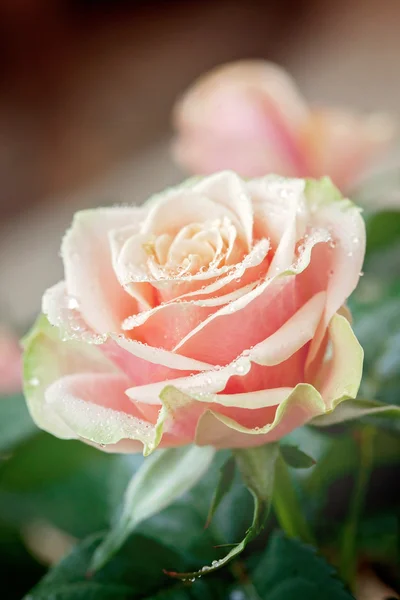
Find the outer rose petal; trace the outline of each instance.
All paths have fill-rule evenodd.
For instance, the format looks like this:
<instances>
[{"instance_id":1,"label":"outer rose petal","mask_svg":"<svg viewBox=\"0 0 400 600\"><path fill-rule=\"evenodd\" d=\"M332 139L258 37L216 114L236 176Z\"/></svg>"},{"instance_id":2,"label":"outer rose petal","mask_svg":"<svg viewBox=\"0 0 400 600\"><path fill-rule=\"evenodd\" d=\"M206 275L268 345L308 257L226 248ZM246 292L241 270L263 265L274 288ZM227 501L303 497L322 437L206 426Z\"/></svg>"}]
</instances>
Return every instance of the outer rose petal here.
<instances>
[{"instance_id":1,"label":"outer rose petal","mask_svg":"<svg viewBox=\"0 0 400 600\"><path fill-rule=\"evenodd\" d=\"M25 351L24 358L24 391L32 418L39 427L63 439L73 439L82 438L95 444L110 444L113 451L140 451L144 445L151 442L155 435L154 427L144 421L141 415L122 393L129 385L129 381L103 354L97 346L74 341L61 341L58 330L50 325L45 317L40 316L31 332L24 340ZM119 440L123 441L122 446L115 445ZM129 409L129 413L123 412L124 408ZM129 439L136 441L128 443Z\"/></svg>"},{"instance_id":2,"label":"outer rose petal","mask_svg":"<svg viewBox=\"0 0 400 600\"><path fill-rule=\"evenodd\" d=\"M321 393L309 384L299 384L278 407L273 422L256 428L250 428L242 426L238 422L215 411L208 411L200 418L197 428L195 441L199 445L212 445L218 448L231 447L244 447L254 445L259 445L279 439L294 429L308 422L314 417L331 412L337 405L346 400L355 398L360 384L362 372L363 352L347 320L339 315L335 315L331 322L329 330L333 346L333 357L330 366L330 375L326 385L322 385Z\"/></svg>"},{"instance_id":3,"label":"outer rose petal","mask_svg":"<svg viewBox=\"0 0 400 600\"><path fill-rule=\"evenodd\" d=\"M81 373L62 377L49 386L45 393L45 398L48 405L55 413L77 437L99 444L115 444L122 440L135 440L145 446L152 445L154 437L154 427L149 423L143 420L141 413L127 399L124 392L130 381L122 374Z\"/></svg>"},{"instance_id":4,"label":"outer rose petal","mask_svg":"<svg viewBox=\"0 0 400 600\"><path fill-rule=\"evenodd\" d=\"M318 352L329 321L345 302L355 288L359 279L365 252L366 236L364 222L360 214L360 209L350 201L342 198L340 193L333 185L329 178L324 178L319 181L307 181L306 196L312 215L312 223L317 227L323 226L328 228L332 237L331 249L332 258L330 262L326 254L327 248L320 247L320 255L317 260L302 276L302 284L306 289L328 275L327 281L322 281L321 285L327 292L327 298L325 314L314 340L309 359L310 364L314 359Z\"/></svg>"},{"instance_id":5,"label":"outer rose petal","mask_svg":"<svg viewBox=\"0 0 400 600\"><path fill-rule=\"evenodd\" d=\"M147 214L147 209L135 207L127 208L114 207L105 209L87 210L76 214L71 228L64 237L61 252L64 264L65 276L68 294L76 298L85 322L97 332L103 333L120 331L121 323L126 317L134 312L135 301L121 286L113 270L110 247L108 241L108 234L112 229L124 227L129 223L138 226L141 220Z\"/></svg>"},{"instance_id":6,"label":"outer rose petal","mask_svg":"<svg viewBox=\"0 0 400 600\"><path fill-rule=\"evenodd\" d=\"M73 341L61 341L58 330L50 325L46 317L40 316L30 332L23 342L24 346L23 367L24 393L33 419L39 427L59 437L69 439L77 437L65 424L46 404L44 398L47 387L61 376L65 375L85 372L98 373L116 373L117 369L95 346Z\"/></svg>"}]
</instances>

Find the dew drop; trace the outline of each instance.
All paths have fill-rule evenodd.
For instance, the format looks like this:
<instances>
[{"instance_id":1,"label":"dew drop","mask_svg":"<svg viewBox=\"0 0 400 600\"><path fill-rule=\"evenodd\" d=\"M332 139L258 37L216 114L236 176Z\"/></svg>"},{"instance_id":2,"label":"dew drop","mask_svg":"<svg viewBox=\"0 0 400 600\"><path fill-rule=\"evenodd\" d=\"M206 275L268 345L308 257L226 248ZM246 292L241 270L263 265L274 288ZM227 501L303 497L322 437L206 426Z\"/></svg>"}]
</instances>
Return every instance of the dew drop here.
<instances>
[{"instance_id":1,"label":"dew drop","mask_svg":"<svg viewBox=\"0 0 400 600\"><path fill-rule=\"evenodd\" d=\"M67 298L66 304L68 309L74 310L78 309L79 305L77 300L75 297L71 296Z\"/></svg>"},{"instance_id":2,"label":"dew drop","mask_svg":"<svg viewBox=\"0 0 400 600\"><path fill-rule=\"evenodd\" d=\"M34 377L30 379L28 383L29 383L30 386L36 387L40 385L40 380L36 377Z\"/></svg>"}]
</instances>

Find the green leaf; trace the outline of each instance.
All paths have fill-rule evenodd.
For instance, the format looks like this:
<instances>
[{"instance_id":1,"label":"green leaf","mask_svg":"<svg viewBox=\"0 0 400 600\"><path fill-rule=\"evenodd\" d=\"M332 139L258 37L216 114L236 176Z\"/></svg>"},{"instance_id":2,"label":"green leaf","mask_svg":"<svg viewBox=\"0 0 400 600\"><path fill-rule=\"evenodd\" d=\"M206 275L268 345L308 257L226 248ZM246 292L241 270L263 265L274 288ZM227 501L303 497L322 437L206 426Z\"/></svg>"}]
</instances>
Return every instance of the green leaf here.
<instances>
[{"instance_id":1,"label":"green leaf","mask_svg":"<svg viewBox=\"0 0 400 600\"><path fill-rule=\"evenodd\" d=\"M6 453L15 448L18 444L31 437L38 431L28 411L25 400L22 394L17 394L10 396L0 398L0 453Z\"/></svg>"},{"instance_id":2,"label":"green leaf","mask_svg":"<svg viewBox=\"0 0 400 600\"><path fill-rule=\"evenodd\" d=\"M355 472L358 468L358 459L355 438L347 432L346 434L338 435L327 444L315 467L310 473L303 483L306 496L312 498L321 504L321 498L327 491L330 484L339 478ZM373 459L375 467L383 465L393 464L399 461L400 451L400 438L397 433L381 429L377 429L374 436L373 442L374 446L373 451Z\"/></svg>"},{"instance_id":3,"label":"green leaf","mask_svg":"<svg viewBox=\"0 0 400 600\"><path fill-rule=\"evenodd\" d=\"M29 594L25 600L81 600L127 600L151 598L163 589L167 599L172 583L163 573L162 569L172 563L186 564L178 554L157 541L146 538L140 535L134 535L125 546L104 568L101 572L94 574L88 578L87 573L93 553L101 542L102 536L97 535L89 538L75 548L72 553L55 566ZM181 587L175 585L174 591L180 592Z\"/></svg>"},{"instance_id":4,"label":"green leaf","mask_svg":"<svg viewBox=\"0 0 400 600\"><path fill-rule=\"evenodd\" d=\"M371 253L381 249L400 240L400 211L386 210L384 211L376 212L366 216L367 242L367 252Z\"/></svg>"},{"instance_id":5,"label":"green leaf","mask_svg":"<svg viewBox=\"0 0 400 600\"><path fill-rule=\"evenodd\" d=\"M216 511L225 495L228 494L232 486L234 480L235 470L235 460L232 455L223 465L220 470L220 477L215 491L212 499L209 512L207 518L206 527L208 527Z\"/></svg>"},{"instance_id":6,"label":"green leaf","mask_svg":"<svg viewBox=\"0 0 400 600\"><path fill-rule=\"evenodd\" d=\"M313 458L302 451L296 446L287 444L280 444L280 451L284 460L287 464L289 466L296 469L307 469L315 465L317 463Z\"/></svg>"},{"instance_id":7,"label":"green leaf","mask_svg":"<svg viewBox=\"0 0 400 600\"><path fill-rule=\"evenodd\" d=\"M297 537L305 542L313 542L314 538L303 513L303 509L300 503L293 480L284 460L280 454L276 460L275 479L275 483L273 495L273 507L275 515L281 527L289 537Z\"/></svg>"},{"instance_id":8,"label":"green leaf","mask_svg":"<svg viewBox=\"0 0 400 600\"><path fill-rule=\"evenodd\" d=\"M375 432L372 427L364 427L358 438L357 449L357 453L359 460L359 464L351 496L349 509L344 528L340 548L340 562L339 571L343 579L353 588L355 584L355 581L358 559L356 551L356 541L360 517L364 507L365 498L372 469L373 459L373 443Z\"/></svg>"},{"instance_id":9,"label":"green leaf","mask_svg":"<svg viewBox=\"0 0 400 600\"><path fill-rule=\"evenodd\" d=\"M160 511L193 486L207 472L216 451L210 447L184 446L186 447L161 450L145 460L142 466L132 479L125 493L123 510L121 516L106 538L96 551L91 566L91 570L96 571L104 566L113 554L117 551L137 525Z\"/></svg>"},{"instance_id":10,"label":"green leaf","mask_svg":"<svg viewBox=\"0 0 400 600\"><path fill-rule=\"evenodd\" d=\"M346 421L368 416L373 416L388 419L395 428L400 428L400 406L390 405L378 401L362 399L356 400L349 400L340 404L333 412L317 417L312 420L312 425L323 427L329 426Z\"/></svg>"},{"instance_id":11,"label":"green leaf","mask_svg":"<svg viewBox=\"0 0 400 600\"><path fill-rule=\"evenodd\" d=\"M364 373L359 395L393 404L400 403L400 297L400 279L395 281L395 275L400 273L400 261L396 267L388 267L385 261L383 265L379 263L374 267L375 271L366 269L366 274L355 293L350 300L350 307L353 314L355 332L364 349ZM384 281L382 273L388 268L387 276L388 281ZM400 245L396 254L400 257Z\"/></svg>"},{"instance_id":12,"label":"green leaf","mask_svg":"<svg viewBox=\"0 0 400 600\"><path fill-rule=\"evenodd\" d=\"M334 569L321 557L317 555L315 549L296 540L287 538L281 532L273 534L267 548L257 565L252 575L253 583L261 600L322 600L353 600L353 596L345 589L343 583L336 577Z\"/></svg>"},{"instance_id":13,"label":"green leaf","mask_svg":"<svg viewBox=\"0 0 400 600\"><path fill-rule=\"evenodd\" d=\"M253 507L252 498L243 484L240 475L236 469L234 480L230 493L224 496L212 522L207 529L204 528L212 496L218 484L221 466L228 458L230 453L226 451L219 451L216 456L207 474L198 484L160 513L139 525L137 531L147 536L155 538L171 548L178 548L183 553L190 564L192 570L209 563L221 556L221 551L218 546L239 541L245 531L250 526Z\"/></svg>"},{"instance_id":14,"label":"green leaf","mask_svg":"<svg viewBox=\"0 0 400 600\"><path fill-rule=\"evenodd\" d=\"M62 530L79 538L108 527L114 507L109 491L112 477L123 457L103 453L80 442L60 440L44 432L40 433L17 447L9 459L0 464L0 514L8 521L17 525L22 525L33 519L45 520Z\"/></svg>"},{"instance_id":15,"label":"green leaf","mask_svg":"<svg viewBox=\"0 0 400 600\"><path fill-rule=\"evenodd\" d=\"M214 560L210 566L204 566L199 571L189 572L166 571L171 577L192 581L206 574L212 573L222 568L242 552L249 542L257 536L262 531L269 513L272 498L275 464L278 454L278 446L274 442L260 447L235 450L234 455L244 483L253 496L254 504L253 522L247 531L243 540L239 543L222 559Z\"/></svg>"},{"instance_id":16,"label":"green leaf","mask_svg":"<svg viewBox=\"0 0 400 600\"><path fill-rule=\"evenodd\" d=\"M21 535L21 532L12 527L8 524L0 522L0 564L1 582L4 596L9 600L20 600L37 581L41 577L45 574L45 567L37 562L27 549Z\"/></svg>"}]
</instances>

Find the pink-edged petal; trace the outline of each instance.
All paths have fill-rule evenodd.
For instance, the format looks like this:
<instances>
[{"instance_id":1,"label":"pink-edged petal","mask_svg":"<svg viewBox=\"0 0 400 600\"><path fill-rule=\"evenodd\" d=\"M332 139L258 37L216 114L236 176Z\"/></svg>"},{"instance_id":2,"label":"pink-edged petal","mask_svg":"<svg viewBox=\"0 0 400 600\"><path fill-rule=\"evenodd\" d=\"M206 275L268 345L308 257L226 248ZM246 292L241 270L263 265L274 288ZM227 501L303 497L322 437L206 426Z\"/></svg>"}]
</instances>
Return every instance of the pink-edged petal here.
<instances>
[{"instance_id":1,"label":"pink-edged petal","mask_svg":"<svg viewBox=\"0 0 400 600\"><path fill-rule=\"evenodd\" d=\"M98 333L106 333L112 331L119 331L123 319L134 312L133 307L136 303L128 293L123 289L118 281L113 269L110 249L108 241L108 233L113 229L140 222L146 213L146 209L135 207L125 208L115 207L106 209L87 210L77 213L70 229L66 234L63 240L61 251L64 264L65 276L68 294L76 299L85 322Z\"/></svg>"}]
</instances>

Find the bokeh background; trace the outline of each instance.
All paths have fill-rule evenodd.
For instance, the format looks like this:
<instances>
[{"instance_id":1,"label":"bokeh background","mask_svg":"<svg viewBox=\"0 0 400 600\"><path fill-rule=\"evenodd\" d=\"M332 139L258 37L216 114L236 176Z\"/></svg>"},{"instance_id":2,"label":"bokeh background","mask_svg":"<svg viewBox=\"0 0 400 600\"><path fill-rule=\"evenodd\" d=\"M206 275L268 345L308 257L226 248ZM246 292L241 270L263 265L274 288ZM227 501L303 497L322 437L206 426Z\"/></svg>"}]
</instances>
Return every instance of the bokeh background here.
<instances>
[{"instance_id":1,"label":"bokeh background","mask_svg":"<svg viewBox=\"0 0 400 600\"><path fill-rule=\"evenodd\" d=\"M39 311L43 290L63 277L59 252L60 240L75 210L118 202L142 202L151 194L185 177L168 155L172 134L170 116L174 101L200 74L219 64L243 58L264 58L279 63L291 72L305 96L313 103L349 106L359 110L385 110L400 115L400 2L396 0L198 0L167 1L141 0L0 0L0 330L23 335ZM73 542L108 526L137 458L107 456L79 443L68 442L68 454L63 443L35 430L20 403L11 403L1 412L0 459L0 572L5 599L21 598L44 573L48 565L58 560ZM329 464L313 478L325 493L324 473L346 463L349 473L358 469L351 438L339 438ZM384 471L376 479L371 494L372 501L395 498L394 472ZM343 517L351 479L331 497L331 514ZM2 338L0 334L0 376L10 372L9 360L19 352L12 342L2 354ZM386 460L399 460L399 439L382 437ZM384 523L389 536L396 532L397 523L394 511ZM372 550L377 548L374 527L366 532ZM389 331L398 317L398 303L385 326ZM304 449L313 453L320 442L309 438ZM395 152L389 161L399 165ZM399 278L399 260L394 263Z\"/></svg>"}]
</instances>

